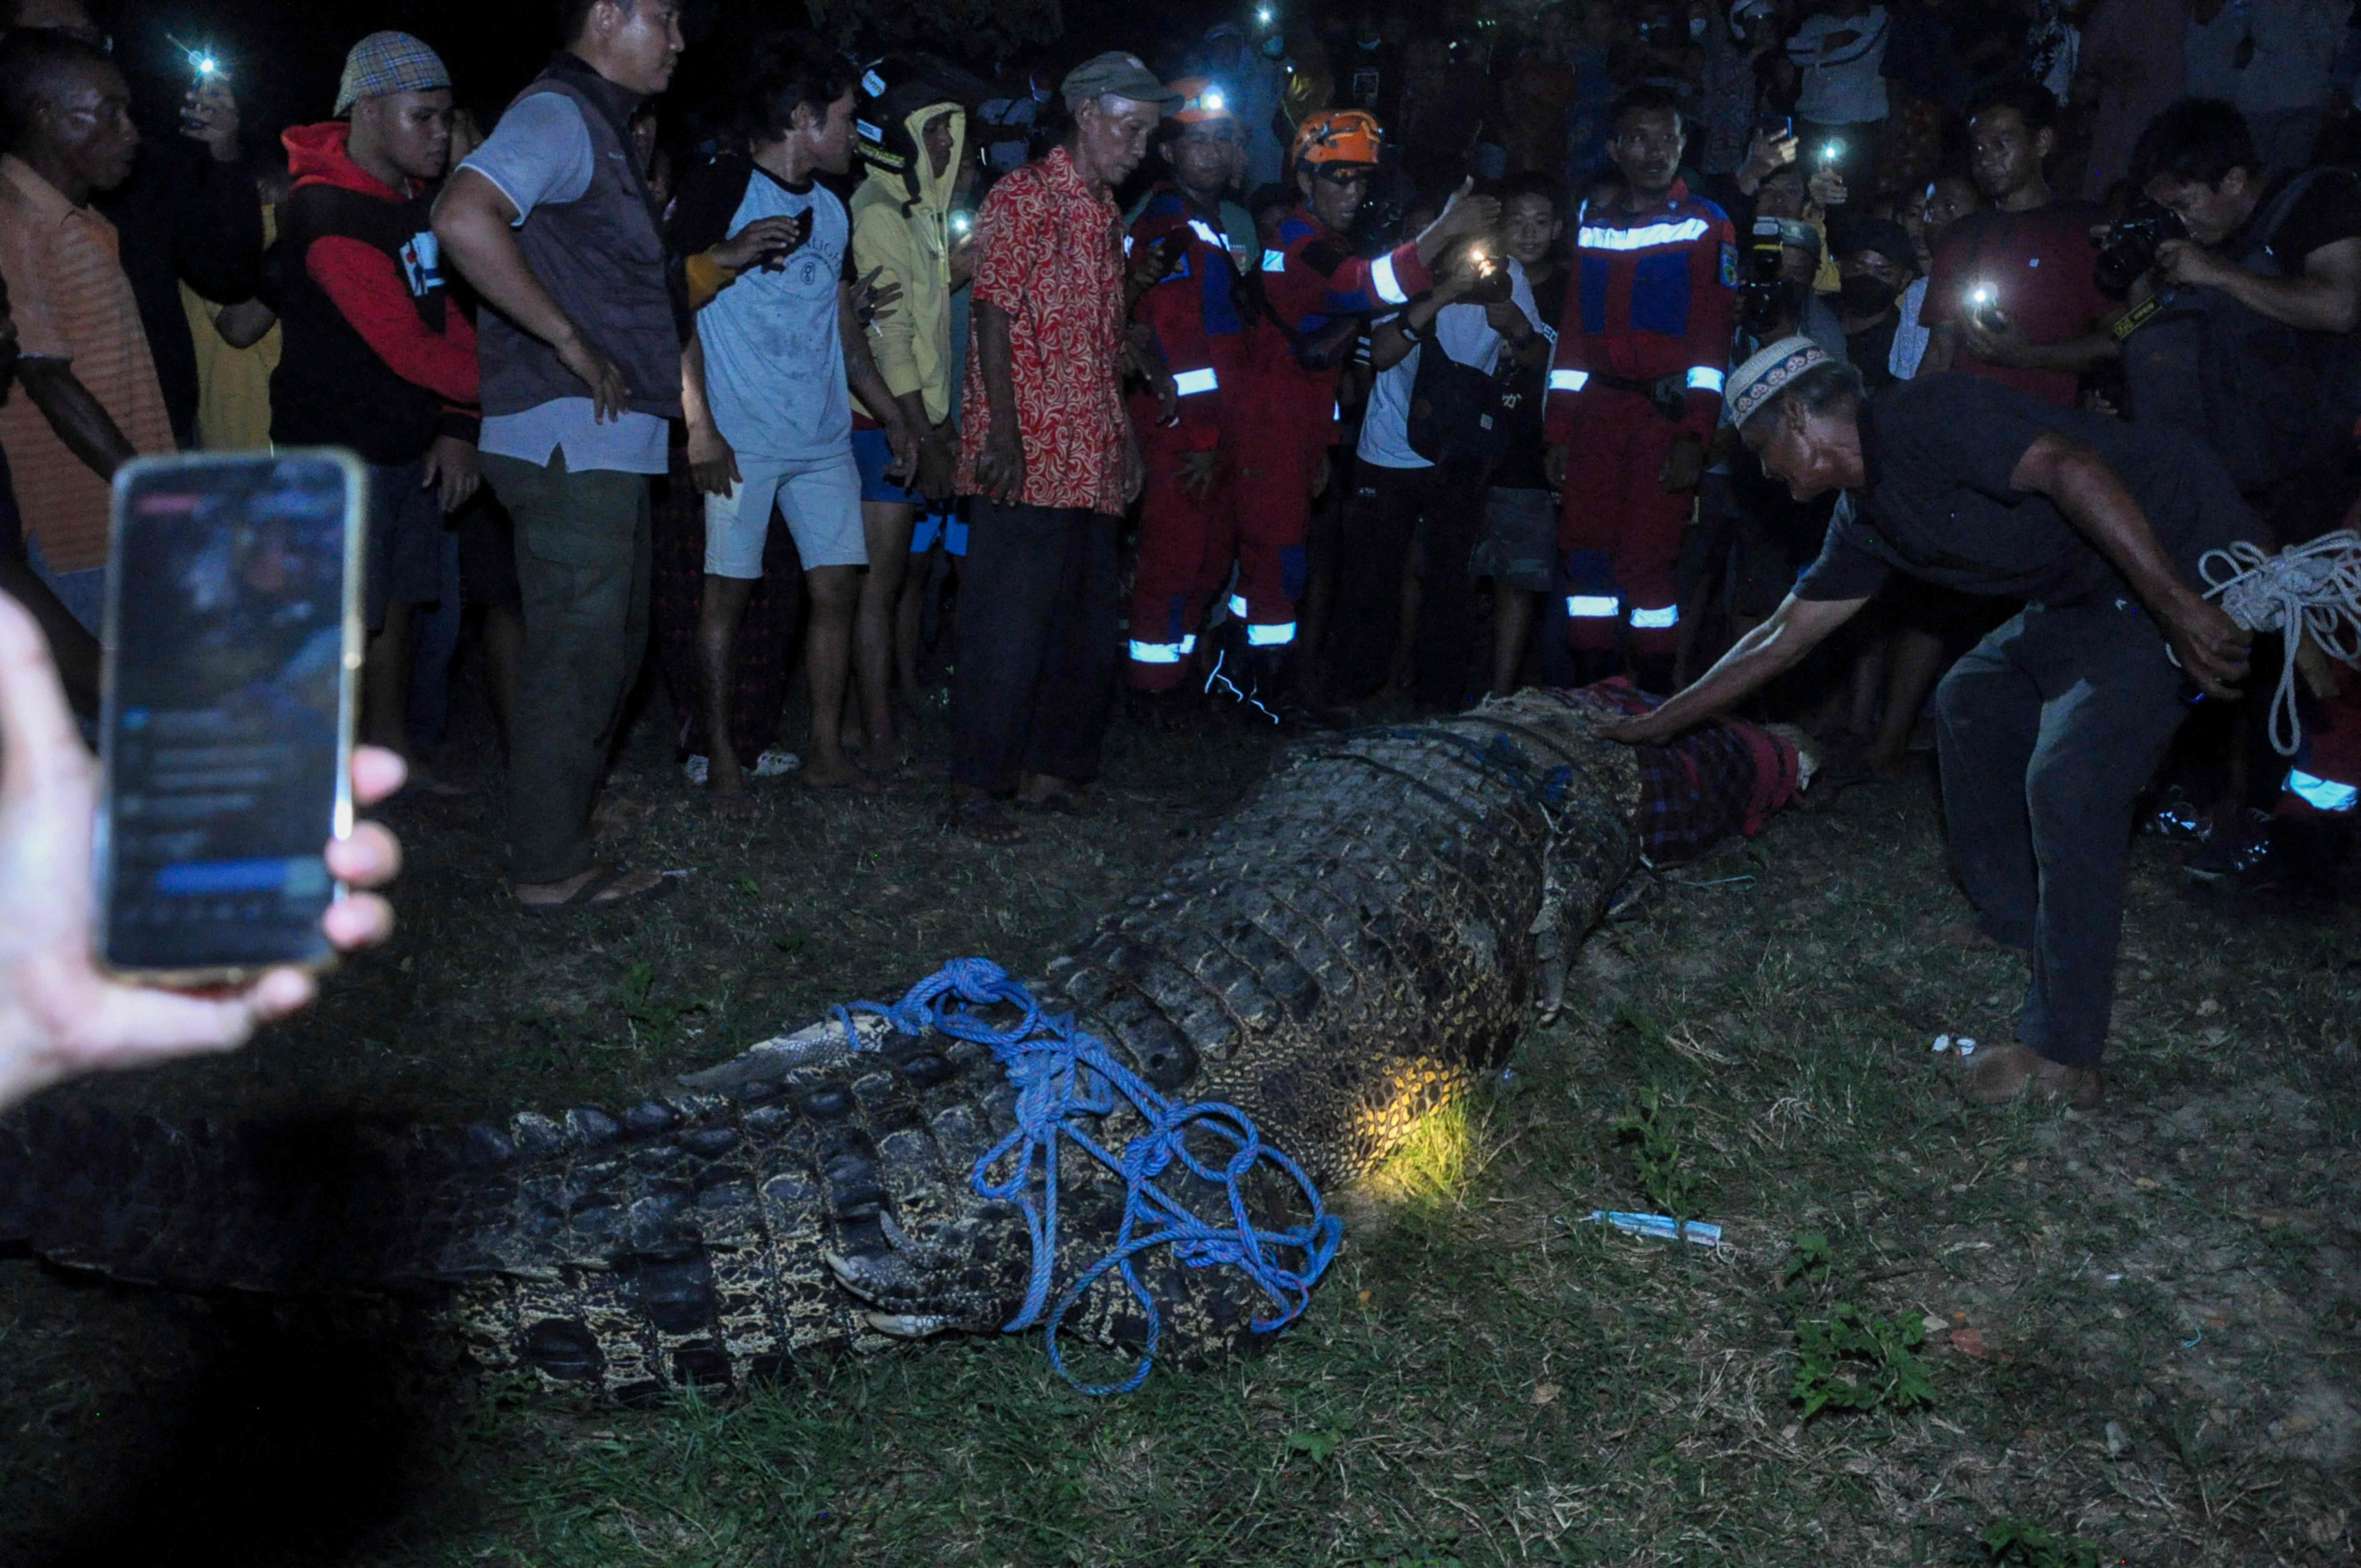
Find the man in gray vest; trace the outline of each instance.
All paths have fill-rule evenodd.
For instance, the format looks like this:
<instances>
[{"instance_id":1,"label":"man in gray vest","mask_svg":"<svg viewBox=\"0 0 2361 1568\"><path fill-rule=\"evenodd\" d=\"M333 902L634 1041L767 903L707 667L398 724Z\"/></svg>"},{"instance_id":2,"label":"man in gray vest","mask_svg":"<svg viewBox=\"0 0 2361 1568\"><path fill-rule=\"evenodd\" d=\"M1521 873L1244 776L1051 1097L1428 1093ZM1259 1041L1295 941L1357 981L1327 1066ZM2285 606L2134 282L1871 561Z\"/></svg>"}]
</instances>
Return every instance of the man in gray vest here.
<instances>
[{"instance_id":1,"label":"man in gray vest","mask_svg":"<svg viewBox=\"0 0 2361 1568\"><path fill-rule=\"evenodd\" d=\"M510 876L515 898L528 913L609 905L661 891L662 876L593 861L588 815L646 639L651 554L650 477L667 471L668 421L680 415L681 345L654 211L625 128L642 100L666 86L683 46L676 0L568 0L566 49L507 110L490 137L456 170L435 206L434 230L448 256L489 306L481 322L482 473L514 520L526 632L518 682L509 778Z\"/></svg>"}]
</instances>

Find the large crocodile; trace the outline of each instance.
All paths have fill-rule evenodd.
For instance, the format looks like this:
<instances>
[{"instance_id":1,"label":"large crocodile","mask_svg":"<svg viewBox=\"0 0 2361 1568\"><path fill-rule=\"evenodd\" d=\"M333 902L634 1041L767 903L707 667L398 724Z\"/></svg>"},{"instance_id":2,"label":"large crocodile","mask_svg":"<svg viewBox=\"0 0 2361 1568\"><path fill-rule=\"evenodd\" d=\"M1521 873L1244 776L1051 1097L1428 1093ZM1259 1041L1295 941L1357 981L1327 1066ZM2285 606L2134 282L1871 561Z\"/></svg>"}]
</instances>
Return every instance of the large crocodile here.
<instances>
[{"instance_id":1,"label":"large crocodile","mask_svg":"<svg viewBox=\"0 0 2361 1568\"><path fill-rule=\"evenodd\" d=\"M935 1033L902 1036L875 1013L838 1013L613 1115L587 1108L458 1129L178 1125L83 1110L53 1096L0 1124L0 1241L122 1280L187 1288L414 1296L459 1334L475 1362L608 1393L759 1376L806 1357L941 1331L998 1331L1019 1313L1033 1269L1033 1242L1016 1205L978 1196L971 1168L1017 1124L1017 1093L990 1047ZM1108 915L1031 988L1166 1098L1231 1104L1318 1184L1350 1179L1384 1159L1416 1119L1497 1066L1562 979L1564 956L1653 846L1676 852L1780 803L1793 781L1794 752L1756 732L1710 729L1667 751L1635 751L1592 737L1599 695L1532 692L1444 721L1342 736L1300 748L1162 882ZM1167 1250L1137 1259L1141 1285L1161 1306L1163 1352L1186 1363L1235 1349L1271 1303L1241 1272L1191 1265ZM1051 1288L1062 1289L1107 1250L1122 1222L1123 1184L1087 1159L1064 1161ZM1065 1326L1089 1341L1137 1347L1145 1321L1132 1295L1110 1287L1088 1294ZM1266 1164L1245 1181L1248 1210L1270 1226L1304 1219L1304 1192ZM1182 1173L1164 1184L1211 1221L1230 1219L1224 1190ZM1131 1104L1080 1118L1116 1151L1141 1127Z\"/></svg>"}]
</instances>

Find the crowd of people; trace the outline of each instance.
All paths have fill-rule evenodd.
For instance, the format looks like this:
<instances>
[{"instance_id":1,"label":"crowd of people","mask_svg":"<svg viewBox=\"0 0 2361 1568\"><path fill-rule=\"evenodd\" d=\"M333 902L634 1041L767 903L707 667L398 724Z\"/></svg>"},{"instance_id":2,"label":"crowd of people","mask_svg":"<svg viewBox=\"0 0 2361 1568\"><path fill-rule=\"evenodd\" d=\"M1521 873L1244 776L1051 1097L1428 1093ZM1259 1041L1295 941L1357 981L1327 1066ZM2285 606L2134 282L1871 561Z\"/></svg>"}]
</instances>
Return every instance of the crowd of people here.
<instances>
[{"instance_id":1,"label":"crowd of people","mask_svg":"<svg viewBox=\"0 0 2361 1568\"><path fill-rule=\"evenodd\" d=\"M93 709L111 474L134 454L280 444L350 446L372 475L364 733L419 760L444 722L455 649L475 638L504 749L509 885L525 912L611 906L666 885L594 850L591 813L651 642L670 688L686 775L719 812L745 811L753 782L796 769L810 787L873 791L912 761L911 704L949 672L949 831L1019 843L1028 813L1088 815L1110 721L1323 729L1391 711L1448 712L1524 684L1623 681L1668 702L1615 732L1643 742L1743 700L1812 727L1839 782L1892 774L1938 746L1954 854L1989 939L2033 955L2023 1058L1995 1052L1984 1089L2094 1096L2132 821L2194 839L2194 878L2331 889L2361 784L2361 679L2303 650L2304 750L2277 758L2243 693L2250 639L2202 595L2205 550L2319 536L2361 496L2361 181L2347 170L2361 45L2349 0L1588 0L1536 6L1294 4L1127 49L1021 51L987 80L938 53L873 51L784 27L747 38L725 101L673 104L677 0L562 0L559 52L479 129L425 41L385 30L353 46L326 120L253 137L228 82L200 75L168 133L148 134L84 0L13 0L0 52L0 265L15 315L0 580L43 627L71 702ZM790 672L808 694L808 736L780 743Z\"/></svg>"}]
</instances>

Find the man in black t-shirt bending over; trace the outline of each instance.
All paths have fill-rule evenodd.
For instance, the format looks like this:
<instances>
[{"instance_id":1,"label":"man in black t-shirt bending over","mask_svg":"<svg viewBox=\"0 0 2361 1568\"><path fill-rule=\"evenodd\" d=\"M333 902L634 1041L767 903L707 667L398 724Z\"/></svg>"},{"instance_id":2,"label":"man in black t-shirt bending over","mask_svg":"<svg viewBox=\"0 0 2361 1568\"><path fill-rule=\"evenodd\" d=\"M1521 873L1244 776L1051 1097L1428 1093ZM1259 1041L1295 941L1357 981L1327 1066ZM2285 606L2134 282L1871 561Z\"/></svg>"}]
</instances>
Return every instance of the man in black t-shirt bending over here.
<instances>
[{"instance_id":1,"label":"man in black t-shirt bending over","mask_svg":"<svg viewBox=\"0 0 2361 1568\"><path fill-rule=\"evenodd\" d=\"M1990 939L2029 954L2033 979L2014 1046L1979 1055L1962 1085L1970 1099L1996 1103L2031 1091L2088 1108L2099 1100L2133 806L2185 714L2184 680L2223 698L2246 674L2248 636L2200 594L2196 562L2206 550L2268 535L2215 459L2202 449L1955 372L1897 384L1864 401L1857 371L1797 336L1769 345L1730 378L1729 404L1745 443L1797 498L1844 490L1823 552L1779 609L1701 678L1649 716L1600 730L1617 740L1655 744L1773 681L1862 608L1895 571L1971 593L2026 599L2028 607L1959 662L1938 689L1942 793L1956 867Z\"/></svg>"}]
</instances>

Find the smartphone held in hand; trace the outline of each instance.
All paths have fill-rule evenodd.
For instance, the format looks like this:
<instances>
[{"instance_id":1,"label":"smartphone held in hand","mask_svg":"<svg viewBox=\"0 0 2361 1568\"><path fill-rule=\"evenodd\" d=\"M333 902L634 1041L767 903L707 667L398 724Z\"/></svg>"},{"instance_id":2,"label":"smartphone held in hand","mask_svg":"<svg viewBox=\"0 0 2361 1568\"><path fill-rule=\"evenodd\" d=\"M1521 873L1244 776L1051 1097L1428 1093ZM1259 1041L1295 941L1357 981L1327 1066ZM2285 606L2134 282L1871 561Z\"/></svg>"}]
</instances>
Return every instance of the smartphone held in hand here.
<instances>
[{"instance_id":1,"label":"smartphone held in hand","mask_svg":"<svg viewBox=\"0 0 2361 1568\"><path fill-rule=\"evenodd\" d=\"M322 846L351 832L350 757L363 636L360 612L368 487L361 463L348 453L291 451L137 459L116 474L105 623L101 796L94 848L101 965L117 975L181 987L237 981L278 964L325 968L334 959L320 916L343 892L325 868Z\"/></svg>"}]
</instances>

